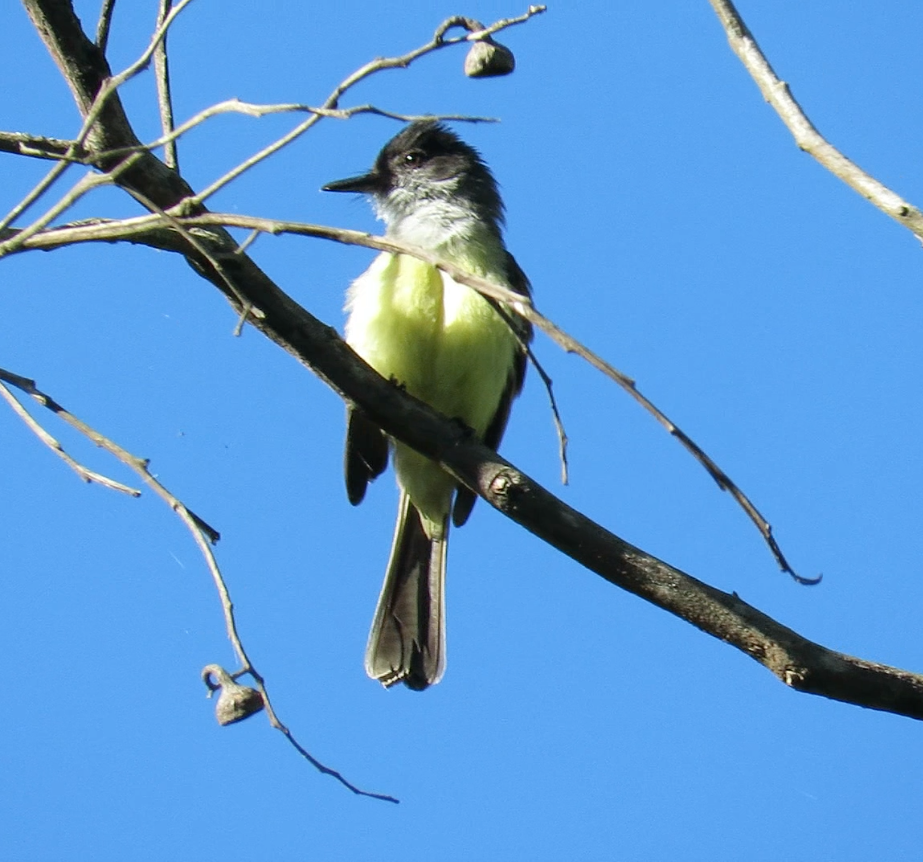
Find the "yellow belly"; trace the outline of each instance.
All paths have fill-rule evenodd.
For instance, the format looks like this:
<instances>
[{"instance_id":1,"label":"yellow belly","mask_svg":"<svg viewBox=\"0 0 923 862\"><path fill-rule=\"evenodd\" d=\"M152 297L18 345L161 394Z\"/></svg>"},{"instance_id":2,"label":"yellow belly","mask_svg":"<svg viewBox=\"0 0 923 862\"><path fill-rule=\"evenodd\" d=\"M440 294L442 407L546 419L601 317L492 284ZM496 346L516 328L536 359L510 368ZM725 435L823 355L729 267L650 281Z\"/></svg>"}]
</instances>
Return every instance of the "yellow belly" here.
<instances>
[{"instance_id":1,"label":"yellow belly","mask_svg":"<svg viewBox=\"0 0 923 862\"><path fill-rule=\"evenodd\" d=\"M502 397L518 346L516 339L505 322L483 297L428 264L406 255L381 254L350 289L347 306L350 314L346 329L347 341L377 372L404 385L408 391L448 417L460 419L480 437L485 433ZM395 452L395 467L399 483L428 521L441 523L450 508L453 481L433 463L398 445ZM471 260L461 264L476 274L497 276Z\"/></svg>"}]
</instances>

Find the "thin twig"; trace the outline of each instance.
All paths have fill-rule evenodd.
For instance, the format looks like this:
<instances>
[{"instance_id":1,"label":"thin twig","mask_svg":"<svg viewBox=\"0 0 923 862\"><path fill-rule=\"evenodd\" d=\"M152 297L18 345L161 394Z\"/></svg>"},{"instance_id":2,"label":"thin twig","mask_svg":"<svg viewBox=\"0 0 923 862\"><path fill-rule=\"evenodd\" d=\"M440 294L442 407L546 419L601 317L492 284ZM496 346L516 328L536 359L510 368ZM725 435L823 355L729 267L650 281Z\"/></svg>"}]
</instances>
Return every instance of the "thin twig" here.
<instances>
[{"instance_id":1,"label":"thin twig","mask_svg":"<svg viewBox=\"0 0 923 862\"><path fill-rule=\"evenodd\" d=\"M57 161L25 197L20 200L0 222L0 231L12 224L12 222L26 211L59 179L76 159L77 152L82 143L75 140L70 145L59 161Z\"/></svg>"},{"instance_id":2,"label":"thin twig","mask_svg":"<svg viewBox=\"0 0 923 862\"><path fill-rule=\"evenodd\" d=\"M165 136L169 136L173 132L174 125L167 48L167 33L159 43L154 53L154 66L161 126ZM175 170L179 170L176 142L175 138L171 138L164 144L164 161L167 166ZM157 22L158 29L169 13L173 0L160 0Z\"/></svg>"},{"instance_id":3,"label":"thin twig","mask_svg":"<svg viewBox=\"0 0 923 862\"><path fill-rule=\"evenodd\" d=\"M126 82L146 69L159 45L166 36L169 29L178 16L194 0L180 0L180 2L163 16L158 13L157 23L154 32L148 45L139 57L134 62L121 72L111 77L101 89L91 108L87 113L88 120L95 111L94 122L104 105L105 101Z\"/></svg>"},{"instance_id":4,"label":"thin twig","mask_svg":"<svg viewBox=\"0 0 923 862\"><path fill-rule=\"evenodd\" d=\"M211 527L202 519L189 510L175 497L160 484L148 470L148 461L133 455L110 439L99 433L68 411L52 397L38 389L33 380L0 369L0 377L6 382L20 389L89 439L96 445L108 452L139 475L147 485L157 493L176 511L184 509L193 520L199 530L205 533L211 542L217 542L220 537L218 532Z\"/></svg>"},{"instance_id":5,"label":"thin twig","mask_svg":"<svg viewBox=\"0 0 923 862\"><path fill-rule=\"evenodd\" d=\"M102 54L106 53L110 28L116 0L103 0L101 9L97 24L96 39L96 44Z\"/></svg>"},{"instance_id":6,"label":"thin twig","mask_svg":"<svg viewBox=\"0 0 923 862\"><path fill-rule=\"evenodd\" d=\"M568 458L567 452L568 438L553 390L553 382L529 345L526 345L527 356L542 380L548 397L559 445L559 460L561 464L561 483L566 486L569 481Z\"/></svg>"},{"instance_id":7,"label":"thin twig","mask_svg":"<svg viewBox=\"0 0 923 862\"><path fill-rule=\"evenodd\" d=\"M339 772L325 765L319 761L299 743L289 729L278 717L268 697L263 678L250 664L234 675L235 678L244 673L248 674L254 681L262 696L267 717L272 727L281 732L302 757L323 774L333 777L349 790L358 795L398 804L400 799L387 794L383 794L362 790L350 782Z\"/></svg>"},{"instance_id":8,"label":"thin twig","mask_svg":"<svg viewBox=\"0 0 923 862\"><path fill-rule=\"evenodd\" d=\"M90 155L81 147L76 147L73 140L59 139L16 132L0 132L0 152L4 152L48 160L65 160L80 164L98 163L118 156L141 152L150 152L176 141L185 134L214 116L230 113L237 113L258 118L277 113L310 113L338 119L348 119L358 114L370 114L407 123L422 120L436 120L453 122L486 123L497 122L497 118L454 114L409 114L393 112L368 104L342 109L328 109L296 103L262 104L246 102L233 98L208 107L173 129L150 142L133 146L99 150Z\"/></svg>"},{"instance_id":9,"label":"thin twig","mask_svg":"<svg viewBox=\"0 0 923 862\"><path fill-rule=\"evenodd\" d=\"M324 226L224 213L207 213L178 219L186 226L211 226L238 227L274 235L286 233L316 237L346 244L362 246L395 254L408 254L429 263L489 298L505 304L542 331L567 352L576 354L619 385L646 410L700 462L722 490L728 491L758 529L780 568L800 584L810 585L818 583L821 578L807 578L797 573L788 562L773 534L772 527L748 497L704 451L664 413L638 390L634 381L538 312L530 300L500 285L473 275L421 248L362 232ZM133 240L148 233L148 242L155 243L150 235L158 226L157 216L144 216L138 218L48 231L25 242L21 248L49 248L73 242Z\"/></svg>"},{"instance_id":10,"label":"thin twig","mask_svg":"<svg viewBox=\"0 0 923 862\"><path fill-rule=\"evenodd\" d=\"M751 33L730 0L709 0L724 28L731 47L755 81L765 99L775 110L793 136L798 146L884 213L908 229L923 241L923 212L908 202L860 168L826 140L811 122L793 96L788 85L779 79Z\"/></svg>"},{"instance_id":11,"label":"thin twig","mask_svg":"<svg viewBox=\"0 0 923 862\"><path fill-rule=\"evenodd\" d=\"M327 766L310 754L295 738L288 727L279 719L273 705L263 677L252 663L239 636L233 602L229 590L210 546L194 515L180 503L172 506L190 530L205 559L220 599L228 637L237 655L241 667L233 676L237 678L246 673L253 679L260 694L266 714L271 726L282 733L294 748L321 773L333 777L348 789L356 794L394 803L400 802L395 797L363 790L351 783L339 772Z\"/></svg>"},{"instance_id":12,"label":"thin twig","mask_svg":"<svg viewBox=\"0 0 923 862\"><path fill-rule=\"evenodd\" d=\"M154 477L149 468L149 461L134 455L95 430L66 410L52 397L38 389L31 379L0 369L0 379L20 389L131 469L172 509L188 528L205 559L221 602L227 634L242 668L237 675L247 673L256 681L271 725L282 733L301 755L319 771L334 778L354 793L396 803L397 799L391 796L362 790L312 756L294 737L291 732L279 719L273 707L263 678L252 664L239 635L233 603L226 583L211 547L220 539L220 534L191 510ZM4 385L0 382L0 393L38 436L87 481L94 481L139 497L141 492L116 483L83 468L67 456L58 443L34 421Z\"/></svg>"},{"instance_id":13,"label":"thin twig","mask_svg":"<svg viewBox=\"0 0 923 862\"><path fill-rule=\"evenodd\" d=\"M406 68L418 58L446 47L468 41L475 41L486 38L509 27L524 23L534 16L546 12L546 7L542 5L532 5L523 15L513 18L501 19L488 27L475 32L469 32L462 36L445 38L445 34L451 27L463 25L460 16L454 16L448 19L437 28L431 41L420 47L398 57L378 58L364 65L349 76L335 88L324 104L328 108L336 108L342 95L362 80L385 69Z\"/></svg>"},{"instance_id":14,"label":"thin twig","mask_svg":"<svg viewBox=\"0 0 923 862\"><path fill-rule=\"evenodd\" d=\"M32 417L4 384L0 381L0 394L33 433L50 449L57 455L85 482L99 484L105 487L136 497L141 496L141 491L126 485L87 468L68 455L59 441L50 434ZM23 383L34 390L33 383L0 368L0 380L7 381L20 388L26 388Z\"/></svg>"},{"instance_id":15,"label":"thin twig","mask_svg":"<svg viewBox=\"0 0 923 862\"><path fill-rule=\"evenodd\" d=\"M399 57L379 58L363 66L335 87L322 106L326 110L337 109L340 98L350 89L369 76L386 69L405 68L420 57L449 46L477 38L481 38L512 26L526 22L532 17L545 11L545 6L531 6L525 13L517 18L504 19L477 33L445 39L439 29L430 42ZM200 205L219 190L245 172L297 139L323 118L324 114L315 112L295 128L226 173L201 192L189 199L190 206Z\"/></svg>"},{"instance_id":16,"label":"thin twig","mask_svg":"<svg viewBox=\"0 0 923 862\"><path fill-rule=\"evenodd\" d=\"M0 257L13 252L32 236L41 232L57 218L70 208L81 198L92 190L100 186L114 184L120 174L130 169L140 158L142 154L132 154L108 173L100 174L91 171L86 174L63 196L42 215L25 228L10 234L10 238L0 243ZM4 224L0 222L0 235L4 234ZM65 167L67 162L62 162L58 164Z\"/></svg>"},{"instance_id":17,"label":"thin twig","mask_svg":"<svg viewBox=\"0 0 923 862\"><path fill-rule=\"evenodd\" d=\"M165 219L175 229L180 232L193 249L203 256L219 275L229 290L238 300L243 310L237 329L241 329L247 318L251 315L258 317L262 316L262 312L258 309L252 307L240 293L218 258L198 239L180 219L164 211L153 201L139 191L132 189L125 190L145 207ZM259 232L254 231L252 241Z\"/></svg>"},{"instance_id":18,"label":"thin twig","mask_svg":"<svg viewBox=\"0 0 923 862\"><path fill-rule=\"evenodd\" d=\"M559 459L561 466L561 481L563 485L567 485L569 480L567 451L568 439L553 391L553 382L538 359L531 347L531 331L523 331L523 327L517 325L506 309L505 305L492 298L485 296L486 301L490 304L516 337L520 347L539 375L541 379L548 397L559 445Z\"/></svg>"},{"instance_id":19,"label":"thin twig","mask_svg":"<svg viewBox=\"0 0 923 862\"><path fill-rule=\"evenodd\" d=\"M307 113L325 118L348 119L358 114L371 114L404 122L412 122L424 119L476 123L490 123L497 122L496 118L454 114L422 115L399 113L382 109L370 104L341 109L330 109L298 103L261 104L244 102L235 98L207 107L169 132L143 145L101 151L96 158L102 159L139 151L150 151L175 141L191 130L214 116L229 113L238 113L258 118L279 113Z\"/></svg>"},{"instance_id":20,"label":"thin twig","mask_svg":"<svg viewBox=\"0 0 923 862\"><path fill-rule=\"evenodd\" d=\"M49 160L58 160L66 158L68 153L74 146L74 142L70 140L53 138L16 132L6 132L0 131L0 151L17 155L21 155ZM72 157L73 161L85 163L85 152Z\"/></svg>"}]
</instances>

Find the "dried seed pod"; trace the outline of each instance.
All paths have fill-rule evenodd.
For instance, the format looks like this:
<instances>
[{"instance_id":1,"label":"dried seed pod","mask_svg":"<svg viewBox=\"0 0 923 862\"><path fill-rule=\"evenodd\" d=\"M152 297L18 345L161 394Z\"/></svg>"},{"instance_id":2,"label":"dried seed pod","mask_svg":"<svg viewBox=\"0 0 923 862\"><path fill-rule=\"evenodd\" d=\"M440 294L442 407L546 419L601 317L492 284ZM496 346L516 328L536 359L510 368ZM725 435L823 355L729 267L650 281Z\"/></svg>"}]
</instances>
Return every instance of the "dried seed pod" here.
<instances>
[{"instance_id":1,"label":"dried seed pod","mask_svg":"<svg viewBox=\"0 0 923 862\"><path fill-rule=\"evenodd\" d=\"M515 67L515 59L513 54L506 46L488 39L474 42L465 58L464 71L467 76L472 78L502 76L512 73Z\"/></svg>"},{"instance_id":2,"label":"dried seed pod","mask_svg":"<svg viewBox=\"0 0 923 862\"><path fill-rule=\"evenodd\" d=\"M220 692L215 708L216 717L219 723L223 726L241 721L265 708L261 693L249 686L243 686L238 683L219 665L208 665L202 672L202 678L209 690L209 696L216 691Z\"/></svg>"}]
</instances>

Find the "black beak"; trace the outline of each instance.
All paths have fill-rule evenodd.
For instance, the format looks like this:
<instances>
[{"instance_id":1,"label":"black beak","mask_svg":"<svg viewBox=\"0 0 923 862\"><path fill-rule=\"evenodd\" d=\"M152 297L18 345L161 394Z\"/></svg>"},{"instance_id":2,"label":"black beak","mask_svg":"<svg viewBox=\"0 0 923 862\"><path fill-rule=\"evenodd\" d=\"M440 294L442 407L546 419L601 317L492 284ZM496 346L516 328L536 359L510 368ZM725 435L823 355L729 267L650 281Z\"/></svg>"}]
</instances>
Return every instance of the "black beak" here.
<instances>
[{"instance_id":1,"label":"black beak","mask_svg":"<svg viewBox=\"0 0 923 862\"><path fill-rule=\"evenodd\" d=\"M332 182L327 184L322 187L322 191L345 192L372 194L379 190L381 186L381 178L376 172L371 172L363 175Z\"/></svg>"}]
</instances>

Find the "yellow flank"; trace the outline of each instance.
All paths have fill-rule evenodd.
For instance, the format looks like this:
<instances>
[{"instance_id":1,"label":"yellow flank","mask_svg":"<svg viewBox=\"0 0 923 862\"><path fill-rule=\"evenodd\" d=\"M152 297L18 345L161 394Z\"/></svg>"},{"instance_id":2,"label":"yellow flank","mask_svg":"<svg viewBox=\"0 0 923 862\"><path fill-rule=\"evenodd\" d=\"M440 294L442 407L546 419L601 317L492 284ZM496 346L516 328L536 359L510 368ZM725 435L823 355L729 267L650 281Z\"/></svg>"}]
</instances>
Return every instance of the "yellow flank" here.
<instances>
[{"instance_id":1,"label":"yellow flank","mask_svg":"<svg viewBox=\"0 0 923 862\"><path fill-rule=\"evenodd\" d=\"M450 418L458 418L482 437L499 405L518 346L515 336L489 303L473 290L452 280L434 267L410 256L382 253L351 286L346 304L350 314L346 329L347 342L383 376L403 384L408 391ZM424 516L431 535L440 533L451 504L453 481L437 465L398 443L393 457L398 481ZM460 260L453 256L453 260L473 273L498 278L475 260Z\"/></svg>"}]
</instances>

